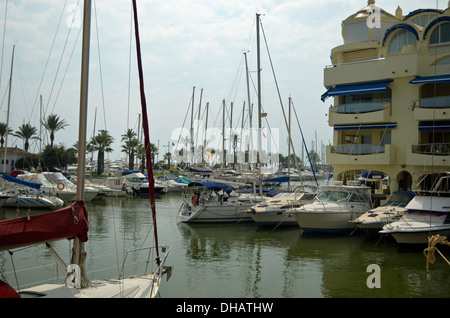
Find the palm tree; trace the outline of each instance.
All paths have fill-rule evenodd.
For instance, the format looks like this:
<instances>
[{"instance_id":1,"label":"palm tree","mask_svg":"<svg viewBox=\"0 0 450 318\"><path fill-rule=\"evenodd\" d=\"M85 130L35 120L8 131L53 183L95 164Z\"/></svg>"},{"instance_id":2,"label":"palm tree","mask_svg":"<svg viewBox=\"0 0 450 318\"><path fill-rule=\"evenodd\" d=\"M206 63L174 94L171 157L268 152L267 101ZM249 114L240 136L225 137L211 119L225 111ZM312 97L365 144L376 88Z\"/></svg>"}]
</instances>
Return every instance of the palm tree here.
<instances>
[{"instance_id":1,"label":"palm tree","mask_svg":"<svg viewBox=\"0 0 450 318\"><path fill-rule=\"evenodd\" d=\"M93 137L87 146L87 148L91 149L94 151L98 151L97 162L97 174L102 174L104 170L104 156L105 152L112 152L113 150L111 146L115 139L105 130L101 130L99 134Z\"/></svg>"},{"instance_id":2,"label":"palm tree","mask_svg":"<svg viewBox=\"0 0 450 318\"><path fill-rule=\"evenodd\" d=\"M37 133L37 128L30 125L30 123L25 123L27 124L22 124L19 128L19 130L12 134L12 135L20 138L24 140L24 149L27 153L28 152L29 144L29 140L32 139L38 139L39 141L39 137L35 136Z\"/></svg>"},{"instance_id":3,"label":"palm tree","mask_svg":"<svg viewBox=\"0 0 450 318\"><path fill-rule=\"evenodd\" d=\"M125 134L124 134L120 137L122 137L121 141L125 143L122 146L122 152L126 153L128 156L129 170L133 170L134 168L134 164L135 154L138 150L138 147L140 143L138 139L136 138L136 134L132 129L128 129Z\"/></svg>"},{"instance_id":4,"label":"palm tree","mask_svg":"<svg viewBox=\"0 0 450 318\"><path fill-rule=\"evenodd\" d=\"M8 128L6 124L1 122L0 123L0 145L2 149L5 141L4 138L7 135L12 133L12 130Z\"/></svg>"},{"instance_id":5,"label":"palm tree","mask_svg":"<svg viewBox=\"0 0 450 318\"><path fill-rule=\"evenodd\" d=\"M44 127L50 134L50 142L51 147L53 147L54 135L59 130L63 129L68 125L64 119L61 120L59 116L55 114L49 114L45 121L41 121L41 122Z\"/></svg>"}]
</instances>

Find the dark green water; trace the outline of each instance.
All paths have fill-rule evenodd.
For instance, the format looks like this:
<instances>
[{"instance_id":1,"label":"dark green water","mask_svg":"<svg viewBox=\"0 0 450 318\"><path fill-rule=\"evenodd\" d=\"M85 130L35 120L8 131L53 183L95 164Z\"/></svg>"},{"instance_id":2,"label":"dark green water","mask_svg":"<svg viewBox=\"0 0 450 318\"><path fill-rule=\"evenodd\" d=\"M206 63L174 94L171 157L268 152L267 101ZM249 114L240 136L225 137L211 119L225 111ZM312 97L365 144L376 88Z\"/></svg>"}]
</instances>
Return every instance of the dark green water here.
<instances>
[{"instance_id":1,"label":"dark green water","mask_svg":"<svg viewBox=\"0 0 450 318\"><path fill-rule=\"evenodd\" d=\"M174 267L173 274L169 281L162 284L160 292L162 298L379 298L427 298L450 297L450 266L437 254L435 263L431 267L431 280L427 280L426 269L426 260L422 252L424 248L402 248L392 239L369 238L360 232L349 236L304 235L298 227L271 229L252 224L194 225L177 223L176 216L183 199L180 194L168 194L157 197L159 245L171 245L171 250L166 264ZM88 203L90 225L89 240L86 244L88 277L107 279L116 276L119 271L123 251L153 244L153 231L148 198L131 198L124 199L108 198L103 201ZM12 257L6 252L0 252L0 271L12 286L17 287L16 275L21 288L44 282L58 273L61 283L65 274L57 270L51 254L41 245L15 251ZM367 280L372 273L366 270L371 263L379 266L379 288L368 288ZM69 261L70 244L65 240L52 244L64 260ZM15 210L0 210L0 219L14 216ZM440 248L448 258L450 249Z\"/></svg>"}]
</instances>

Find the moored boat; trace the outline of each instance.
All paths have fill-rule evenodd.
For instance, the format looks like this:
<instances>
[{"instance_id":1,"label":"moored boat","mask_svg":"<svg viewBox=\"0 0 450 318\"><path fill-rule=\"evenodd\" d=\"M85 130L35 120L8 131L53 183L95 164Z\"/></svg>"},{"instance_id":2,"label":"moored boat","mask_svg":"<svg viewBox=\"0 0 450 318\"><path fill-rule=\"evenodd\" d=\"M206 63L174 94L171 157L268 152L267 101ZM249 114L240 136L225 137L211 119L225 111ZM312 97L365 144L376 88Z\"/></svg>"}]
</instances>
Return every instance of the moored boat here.
<instances>
[{"instance_id":1,"label":"moored boat","mask_svg":"<svg viewBox=\"0 0 450 318\"><path fill-rule=\"evenodd\" d=\"M372 206L369 187L362 185L331 185L321 187L314 201L310 204L303 205L302 207L290 210L293 214L301 228L305 231L348 231L353 229L357 226L349 221L361 215L369 210Z\"/></svg>"},{"instance_id":2,"label":"moored boat","mask_svg":"<svg viewBox=\"0 0 450 318\"><path fill-rule=\"evenodd\" d=\"M386 203L382 204L382 205L370 210L358 217L350 221L351 223L355 224L360 228L365 230L372 231L372 230L377 232L382 229L384 225L396 221L401 218L401 217L406 210L406 205L411 201L415 194L411 191L395 191Z\"/></svg>"}]
</instances>

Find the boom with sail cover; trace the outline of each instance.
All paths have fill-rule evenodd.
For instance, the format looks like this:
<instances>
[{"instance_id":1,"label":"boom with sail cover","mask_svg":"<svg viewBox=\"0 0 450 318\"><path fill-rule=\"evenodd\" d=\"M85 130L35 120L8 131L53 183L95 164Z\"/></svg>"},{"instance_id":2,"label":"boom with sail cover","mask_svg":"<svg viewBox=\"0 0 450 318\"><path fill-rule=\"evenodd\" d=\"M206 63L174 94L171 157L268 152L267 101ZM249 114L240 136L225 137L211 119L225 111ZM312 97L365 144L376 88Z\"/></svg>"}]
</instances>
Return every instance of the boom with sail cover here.
<instances>
[{"instance_id":1,"label":"boom with sail cover","mask_svg":"<svg viewBox=\"0 0 450 318\"><path fill-rule=\"evenodd\" d=\"M88 238L87 234L89 226L86 207L84 201L79 201L71 205L52 212L26 217L21 217L10 219L0 221L0 250L6 250L60 239L77 237L82 242L87 242Z\"/></svg>"}]
</instances>

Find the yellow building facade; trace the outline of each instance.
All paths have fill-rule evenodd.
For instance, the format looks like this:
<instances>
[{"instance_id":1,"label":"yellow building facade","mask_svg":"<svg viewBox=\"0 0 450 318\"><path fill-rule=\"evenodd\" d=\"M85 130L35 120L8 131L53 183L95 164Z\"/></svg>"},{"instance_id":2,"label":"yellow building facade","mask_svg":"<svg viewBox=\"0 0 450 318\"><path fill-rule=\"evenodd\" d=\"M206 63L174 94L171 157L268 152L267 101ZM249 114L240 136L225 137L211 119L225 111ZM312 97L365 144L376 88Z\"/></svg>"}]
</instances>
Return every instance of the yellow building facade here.
<instances>
[{"instance_id":1,"label":"yellow building facade","mask_svg":"<svg viewBox=\"0 0 450 318\"><path fill-rule=\"evenodd\" d=\"M324 84L326 90L321 99L329 105L328 122L333 129L333 144L327 147L327 163L334 166L334 180L344 181L354 179L363 171L376 172L385 175L385 192L414 189L427 173L442 173L449 171L450 159L450 9L418 9L404 16L400 7L392 14L385 11L370 0L366 6L342 22L343 44L331 50L331 65L324 68Z\"/></svg>"}]
</instances>

